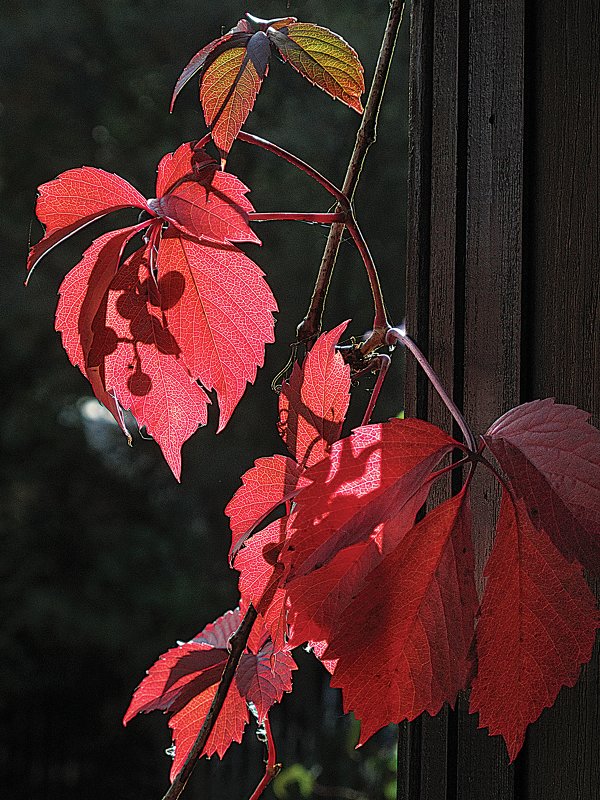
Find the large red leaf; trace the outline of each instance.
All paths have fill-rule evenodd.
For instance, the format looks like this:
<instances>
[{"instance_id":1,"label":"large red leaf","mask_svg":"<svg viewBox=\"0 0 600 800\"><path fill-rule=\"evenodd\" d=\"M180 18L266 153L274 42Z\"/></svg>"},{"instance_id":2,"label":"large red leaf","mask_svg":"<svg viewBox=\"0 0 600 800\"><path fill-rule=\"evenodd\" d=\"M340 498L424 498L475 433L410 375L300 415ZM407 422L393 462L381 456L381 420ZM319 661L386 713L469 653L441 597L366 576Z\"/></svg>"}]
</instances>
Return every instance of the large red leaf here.
<instances>
[{"instance_id":1,"label":"large red leaf","mask_svg":"<svg viewBox=\"0 0 600 800\"><path fill-rule=\"evenodd\" d=\"M470 536L471 522L469 508L464 489L459 495L443 503L428 514L403 537L397 547L368 576L362 589L347 607L323 657L337 660L331 685L342 689L345 710L352 710L361 721L361 744L383 726L406 719L411 720L425 711L434 716L445 702L453 703L459 690L465 688L473 666L469 657L478 603L473 574L474 565Z\"/></svg>"},{"instance_id":2,"label":"large red leaf","mask_svg":"<svg viewBox=\"0 0 600 800\"><path fill-rule=\"evenodd\" d=\"M338 440L350 400L350 368L335 348L348 323L344 322L332 330L320 336L306 357L301 368L296 362L289 380L282 385L279 406L280 418L279 427L280 433L290 453L301 466L309 467L323 458L333 443Z\"/></svg>"},{"instance_id":3,"label":"large red leaf","mask_svg":"<svg viewBox=\"0 0 600 800\"><path fill-rule=\"evenodd\" d=\"M148 206L144 197L126 181L118 176L93 167L84 167L64 172L52 181L38 187L39 195L36 206L36 215L45 228L45 236L30 250L27 266L30 272L42 257L58 244L93 221L114 211L128 207L135 207L148 211Z\"/></svg>"},{"instance_id":4,"label":"large red leaf","mask_svg":"<svg viewBox=\"0 0 600 800\"><path fill-rule=\"evenodd\" d=\"M301 471L297 464L289 457L278 455L257 459L253 467L242 476L242 485L236 492L225 509L225 513L229 516L232 535L232 543L230 551L230 558L236 554L246 539L267 515L283 503L292 499L298 491L298 483Z\"/></svg>"},{"instance_id":5,"label":"large red leaf","mask_svg":"<svg viewBox=\"0 0 600 800\"><path fill-rule=\"evenodd\" d=\"M367 541L358 543L340 550L327 564L316 570L289 581L286 586L290 607L289 617L292 628L291 644L296 645L308 640L330 640L344 618L348 606L356 595L363 590L366 578L397 545L413 526L418 512L424 504L430 489L430 482L426 481L418 490L399 501L388 524L375 527Z\"/></svg>"},{"instance_id":6,"label":"large red leaf","mask_svg":"<svg viewBox=\"0 0 600 800\"><path fill-rule=\"evenodd\" d=\"M432 471L444 455L460 445L436 426L417 420L392 419L385 423L357 428L351 436L334 443L328 456L303 473L303 478L308 484L297 496L295 509L290 519L290 534L283 557L288 569L287 581L310 573L326 564L341 550L397 527L399 518L405 523L404 508L421 489Z\"/></svg>"},{"instance_id":7,"label":"large red leaf","mask_svg":"<svg viewBox=\"0 0 600 800\"><path fill-rule=\"evenodd\" d=\"M576 559L595 574L600 574L600 432L589 424L589 414L573 406L554 403L554 399L544 399L522 405L510 411L492 425L484 439L508 476L515 491L524 501L532 521L537 528L545 530L562 553L570 560Z\"/></svg>"},{"instance_id":8,"label":"large red leaf","mask_svg":"<svg viewBox=\"0 0 600 800\"><path fill-rule=\"evenodd\" d=\"M325 28L311 23L294 23L279 31L269 31L269 37L276 46L284 60L288 61L300 74L335 98L361 113L363 109L360 98L365 89L362 65L355 51L340 36Z\"/></svg>"},{"instance_id":9,"label":"large red leaf","mask_svg":"<svg viewBox=\"0 0 600 800\"><path fill-rule=\"evenodd\" d=\"M537 719L543 709L553 704L561 687L575 685L581 665L590 659L598 623L595 600L577 563L569 564L542 529L536 531L521 499L514 508L509 496L504 492L497 527L496 541L485 571L487 581L477 633L478 671L471 694L470 710L479 713L480 726L489 728L490 734L501 734L505 740L510 760L514 760L522 746L527 725Z\"/></svg>"},{"instance_id":10,"label":"large red leaf","mask_svg":"<svg viewBox=\"0 0 600 800\"><path fill-rule=\"evenodd\" d=\"M200 425L206 425L208 398L192 377L181 355L179 344L165 323L158 289L149 273L147 257L138 250L121 268L112 283L108 296L106 311L106 330L97 333L92 358L104 364L107 391L113 392L121 407L131 410L140 425L144 425L159 445L175 476L179 480L181 469L181 447Z\"/></svg>"},{"instance_id":11,"label":"large red leaf","mask_svg":"<svg viewBox=\"0 0 600 800\"><path fill-rule=\"evenodd\" d=\"M160 216L173 221L184 232L200 239L222 243L233 242L252 242L260 245L260 241L248 224L248 213L254 210L246 195L249 190L236 176L218 169L216 162L209 158L203 150L196 150L193 143L185 143L173 153L165 156L159 164L156 189L158 197L149 201L150 208Z\"/></svg>"},{"instance_id":12,"label":"large red leaf","mask_svg":"<svg viewBox=\"0 0 600 800\"><path fill-rule=\"evenodd\" d=\"M196 383L199 378L208 390L215 389L220 400L222 430L249 382L253 382L264 357L264 344L273 340L275 301L258 267L232 245L232 241L259 242L247 223L251 209L246 187L234 176L222 172L206 153L189 142L163 158L158 166L157 198L148 202L122 178L88 167L67 172L40 188L37 213L47 228L45 237L30 250L30 268L53 246L99 216L130 205L143 209L151 218L134 227L100 236L62 283L56 323L71 361L88 377L97 397L105 404L126 433L121 406L130 408L140 425L145 425L158 441L173 472L179 478L181 462L180 445L206 420L208 397ZM145 228L145 243L124 268L120 264L127 241Z\"/></svg>"},{"instance_id":13,"label":"large red leaf","mask_svg":"<svg viewBox=\"0 0 600 800\"><path fill-rule=\"evenodd\" d=\"M258 47L262 48L257 61L251 58L246 47L237 47L225 50L207 67L202 76L200 88L200 99L206 122L211 131L214 143L224 155L228 153L239 131L251 110L268 68L269 43L265 33L255 33L250 42L260 37Z\"/></svg>"},{"instance_id":14,"label":"large red leaf","mask_svg":"<svg viewBox=\"0 0 600 800\"><path fill-rule=\"evenodd\" d=\"M162 238L158 259L161 293L165 317L172 333L180 346L185 363L194 377L200 380L206 389L216 391L219 400L220 414L219 431L224 428L249 382L253 384L258 366L263 364L265 343L273 342L274 312L277 306L261 270L246 256L232 245L217 246L190 239L170 229Z\"/></svg>"}]
</instances>

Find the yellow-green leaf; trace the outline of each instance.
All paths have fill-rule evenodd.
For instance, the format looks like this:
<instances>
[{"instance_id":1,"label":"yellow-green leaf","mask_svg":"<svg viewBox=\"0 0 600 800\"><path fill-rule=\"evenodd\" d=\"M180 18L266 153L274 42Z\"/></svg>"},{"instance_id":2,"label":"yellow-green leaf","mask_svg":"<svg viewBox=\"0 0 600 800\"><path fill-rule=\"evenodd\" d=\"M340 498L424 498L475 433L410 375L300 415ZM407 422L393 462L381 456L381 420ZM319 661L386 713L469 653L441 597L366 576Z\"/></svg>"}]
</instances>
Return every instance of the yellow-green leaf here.
<instances>
[{"instance_id":1,"label":"yellow-green leaf","mask_svg":"<svg viewBox=\"0 0 600 800\"><path fill-rule=\"evenodd\" d=\"M360 98L364 91L364 81L363 68L356 52L340 36L325 28L309 23L295 23L288 26L286 32L272 29L268 31L269 38L276 46L284 60L288 61L300 74L335 98L361 113L363 109Z\"/></svg>"}]
</instances>

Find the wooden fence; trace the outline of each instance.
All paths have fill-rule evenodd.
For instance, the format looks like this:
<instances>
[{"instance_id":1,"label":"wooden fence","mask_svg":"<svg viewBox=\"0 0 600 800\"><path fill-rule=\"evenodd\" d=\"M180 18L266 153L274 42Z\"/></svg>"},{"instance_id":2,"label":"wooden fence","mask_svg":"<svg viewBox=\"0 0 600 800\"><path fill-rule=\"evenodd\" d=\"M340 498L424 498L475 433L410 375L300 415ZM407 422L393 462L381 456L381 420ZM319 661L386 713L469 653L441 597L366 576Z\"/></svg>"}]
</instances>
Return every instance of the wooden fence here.
<instances>
[{"instance_id":1,"label":"wooden fence","mask_svg":"<svg viewBox=\"0 0 600 800\"><path fill-rule=\"evenodd\" d=\"M547 395L592 411L596 425L600 419L600 284L599 203L600 3L588 0L414 0L411 18L409 230L407 286L407 328L425 350L476 430L483 432L496 417L518 403ZM403 727L399 757L399 799L414 800L597 800L600 796L600 736L599 648L574 689L562 691L555 706L529 728L525 747L514 765L509 767L502 742L477 728L477 718L467 714L467 697L460 700L456 710ZM452 420L410 363L407 382L407 411L448 427ZM476 533L478 563L485 559L493 537L494 514L476 511L479 522ZM482 481L476 488L481 501L495 490Z\"/></svg>"}]
</instances>

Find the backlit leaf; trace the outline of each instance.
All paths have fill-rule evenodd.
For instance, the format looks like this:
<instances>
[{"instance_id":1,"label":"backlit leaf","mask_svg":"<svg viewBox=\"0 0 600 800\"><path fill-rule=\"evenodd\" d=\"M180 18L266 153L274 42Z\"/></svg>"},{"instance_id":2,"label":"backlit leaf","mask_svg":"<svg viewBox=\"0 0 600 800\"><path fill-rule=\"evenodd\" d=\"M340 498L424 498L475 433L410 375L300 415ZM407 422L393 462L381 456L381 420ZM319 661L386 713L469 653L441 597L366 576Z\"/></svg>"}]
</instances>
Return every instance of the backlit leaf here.
<instances>
[{"instance_id":1,"label":"backlit leaf","mask_svg":"<svg viewBox=\"0 0 600 800\"><path fill-rule=\"evenodd\" d=\"M534 527L521 499L515 509L505 492L502 500L495 545L485 570L487 581L477 633L478 672L471 692L470 710L479 713L480 727L488 727L490 734L501 734L505 740L511 762L522 747L527 725L536 720L544 708L553 704L561 687L575 685L581 665L590 659L598 623L595 600L586 583L579 564L569 564L543 531Z\"/></svg>"},{"instance_id":2,"label":"backlit leaf","mask_svg":"<svg viewBox=\"0 0 600 800\"><path fill-rule=\"evenodd\" d=\"M459 690L465 688L472 669L470 651L478 602L474 583L472 546L470 538L470 512L464 489L461 494L443 503L428 514L403 537L398 545L368 576L362 589L347 607L323 657L337 660L331 684L342 689L345 711L352 710L361 721L360 745L387 723L413 719L425 711L434 716L445 702L453 703Z\"/></svg>"},{"instance_id":3,"label":"backlit leaf","mask_svg":"<svg viewBox=\"0 0 600 800\"><path fill-rule=\"evenodd\" d=\"M339 36L326 28L310 23L293 23L283 30L269 32L269 37L276 46L282 57L292 65L300 74L335 98L361 113L363 109L360 99L365 90L362 65L355 51Z\"/></svg>"},{"instance_id":4,"label":"backlit leaf","mask_svg":"<svg viewBox=\"0 0 600 800\"><path fill-rule=\"evenodd\" d=\"M194 433L198 426L206 424L209 399L191 375L181 356L181 350L161 312L161 295L149 273L147 252L143 255L140 250L127 261L111 284L107 302L105 329L96 332L90 363L104 365L106 386L123 408L130 409L140 425L144 425L159 445L176 478L180 478L181 464L181 446Z\"/></svg>"},{"instance_id":5,"label":"backlit leaf","mask_svg":"<svg viewBox=\"0 0 600 800\"><path fill-rule=\"evenodd\" d=\"M237 552L245 540L267 515L283 503L293 498L296 493L301 470L291 458L279 455L257 459L253 467L242 476L242 486L238 489L225 509L225 513L229 516L232 535L230 558Z\"/></svg>"},{"instance_id":6,"label":"backlit leaf","mask_svg":"<svg viewBox=\"0 0 600 800\"><path fill-rule=\"evenodd\" d=\"M297 462L304 467L309 467L323 458L333 443L338 440L350 400L350 368L335 347L348 323L345 322L319 337L307 355L301 367L296 362L289 380L282 384L279 405L279 431L288 449Z\"/></svg>"},{"instance_id":7,"label":"backlit leaf","mask_svg":"<svg viewBox=\"0 0 600 800\"><path fill-rule=\"evenodd\" d=\"M252 108L268 67L260 75L254 62L248 54L246 47L238 47L223 51L210 65L203 74L200 87L200 99L206 123L212 133L213 140L222 154L226 155ZM265 34L261 35L268 53L269 44Z\"/></svg>"}]
</instances>

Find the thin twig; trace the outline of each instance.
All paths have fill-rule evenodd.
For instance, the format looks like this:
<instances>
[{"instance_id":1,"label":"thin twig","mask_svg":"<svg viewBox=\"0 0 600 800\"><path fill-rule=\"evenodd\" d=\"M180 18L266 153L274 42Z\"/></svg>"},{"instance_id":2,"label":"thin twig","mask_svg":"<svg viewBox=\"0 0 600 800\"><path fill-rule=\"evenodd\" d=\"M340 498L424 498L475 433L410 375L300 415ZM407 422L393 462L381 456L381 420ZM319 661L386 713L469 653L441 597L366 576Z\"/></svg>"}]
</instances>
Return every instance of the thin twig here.
<instances>
[{"instance_id":1,"label":"thin twig","mask_svg":"<svg viewBox=\"0 0 600 800\"><path fill-rule=\"evenodd\" d=\"M229 689L234 677L240 659L246 647L248 639L257 616L256 610L250 605L240 625L229 641L230 652L215 695L201 729L182 767L164 796L162 800L177 800L180 796L186 785L204 748L225 701Z\"/></svg>"},{"instance_id":2,"label":"thin twig","mask_svg":"<svg viewBox=\"0 0 600 800\"><path fill-rule=\"evenodd\" d=\"M405 4L404 0L391 0L389 14L373 80L342 189L343 194L352 201L369 146L376 140L377 121ZM298 341L311 342L319 333L321 329L323 309L344 229L344 225L333 225L330 231L307 314L298 327L297 334Z\"/></svg>"}]
</instances>

